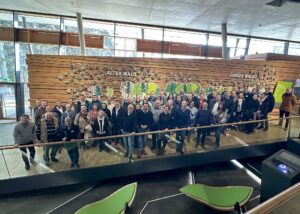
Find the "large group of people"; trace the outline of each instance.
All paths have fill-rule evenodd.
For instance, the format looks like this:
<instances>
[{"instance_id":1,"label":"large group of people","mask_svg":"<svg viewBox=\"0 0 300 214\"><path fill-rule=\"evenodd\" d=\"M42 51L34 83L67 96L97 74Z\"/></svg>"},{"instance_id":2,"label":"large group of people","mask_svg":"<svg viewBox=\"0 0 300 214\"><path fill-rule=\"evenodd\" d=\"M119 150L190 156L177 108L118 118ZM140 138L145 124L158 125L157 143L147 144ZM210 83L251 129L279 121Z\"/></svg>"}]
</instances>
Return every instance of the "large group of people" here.
<instances>
[{"instance_id":1,"label":"large group of people","mask_svg":"<svg viewBox=\"0 0 300 214\"><path fill-rule=\"evenodd\" d=\"M170 134L168 130L186 128L188 131L176 131L176 151L180 154L184 154L183 148L185 141L189 141L195 127L205 126L207 128L197 129L195 146L205 148L205 139L210 133L215 133L216 142L215 147L219 147L221 133L226 134L226 130L230 128L250 133L256 128L268 131L268 122L264 121L256 124L252 123L241 126L220 126L211 128L207 127L211 125L263 119L268 119L268 114L273 111L275 102L274 97L268 86L262 94L254 87L251 91L235 89L231 92L227 91L220 94L214 91L209 94L203 92L198 95L194 93L186 94L182 91L174 96L162 92L158 95L152 94L142 98L138 96L112 100L108 98L104 101L94 94L90 102L83 93L77 103L71 99L64 105L58 101L54 107L48 105L47 101L36 100L36 105L33 109L33 115L34 122L30 122L30 115L23 115L19 124L15 128L14 133L15 143L23 145L33 144L37 142L46 143L58 141L66 141L64 147L68 152L71 162L71 167L79 167L78 160L79 155L78 146L85 148L97 146L100 152L107 149L104 140L96 140L91 143L85 139L80 143L66 143L74 140L134 133L146 133L143 135L118 138L106 141L113 146L119 144L125 148L125 157L131 159L135 150L137 158L147 154L144 146L150 145L152 151L159 155L163 155L169 139L166 134ZM296 100L290 88L282 97L283 101L280 107L280 117L288 117ZM59 162L56 156L61 147L57 145L44 146L43 158L47 167L52 162ZM21 148L26 170L30 168L30 162L34 162L35 151L34 147L28 147L31 159L27 159L26 148ZM148 131L166 130L164 134L152 134L150 143L148 140ZM289 121L287 120L284 127L288 127ZM281 119L279 125L283 124ZM137 149L133 150L135 144Z\"/></svg>"}]
</instances>

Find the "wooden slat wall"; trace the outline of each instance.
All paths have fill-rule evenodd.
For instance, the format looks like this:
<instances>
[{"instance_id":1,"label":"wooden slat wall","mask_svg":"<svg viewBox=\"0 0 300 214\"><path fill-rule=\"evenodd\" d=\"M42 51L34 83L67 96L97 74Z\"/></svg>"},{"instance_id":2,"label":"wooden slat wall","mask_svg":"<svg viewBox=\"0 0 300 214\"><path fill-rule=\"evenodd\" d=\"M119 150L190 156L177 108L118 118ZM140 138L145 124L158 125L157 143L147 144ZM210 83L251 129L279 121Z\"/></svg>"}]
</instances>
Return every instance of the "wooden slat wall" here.
<instances>
[{"instance_id":1,"label":"wooden slat wall","mask_svg":"<svg viewBox=\"0 0 300 214\"><path fill-rule=\"evenodd\" d=\"M281 61L300 61L300 56L292 55L281 54L269 53L265 53L263 54L255 54L246 56L245 60L264 60Z\"/></svg>"},{"instance_id":2,"label":"wooden slat wall","mask_svg":"<svg viewBox=\"0 0 300 214\"><path fill-rule=\"evenodd\" d=\"M229 75L231 73L248 73L251 71L255 71L262 70L266 65L270 70L275 68L277 72L275 80L270 84L274 85L279 80L295 80L296 78L300 78L300 61L257 61L251 60L247 61L241 60L194 60L172 59L158 59L136 58L122 58L100 57L66 56L34 55L28 55L27 60L29 75L30 100L32 105L35 99L46 99L51 103L52 103L58 100L65 101L70 97L66 92L68 85L62 81L58 80L58 76L65 72L70 73L70 63L97 63L104 64L108 67L113 67L117 68L128 67L134 63L137 67L145 67L158 72L161 76L161 80L153 81L158 83L163 90L167 81L168 82L172 72L187 74L191 74L194 79L201 80L201 85L205 86L209 80L221 81L230 80ZM119 90L121 83L117 77L111 77L110 81L107 81L101 85L103 89L108 86ZM113 85L112 81L118 81L118 85Z\"/></svg>"}]
</instances>

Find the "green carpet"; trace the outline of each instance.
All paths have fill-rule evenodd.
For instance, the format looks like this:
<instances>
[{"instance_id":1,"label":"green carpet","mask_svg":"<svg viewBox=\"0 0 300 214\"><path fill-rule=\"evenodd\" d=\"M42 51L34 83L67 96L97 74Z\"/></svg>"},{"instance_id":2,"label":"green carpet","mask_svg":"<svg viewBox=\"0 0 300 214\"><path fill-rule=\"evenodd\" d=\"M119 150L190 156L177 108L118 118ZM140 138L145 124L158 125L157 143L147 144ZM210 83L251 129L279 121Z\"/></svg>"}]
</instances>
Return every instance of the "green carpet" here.
<instances>
[{"instance_id":1,"label":"green carpet","mask_svg":"<svg viewBox=\"0 0 300 214\"><path fill-rule=\"evenodd\" d=\"M137 187L137 183L132 183L121 188L102 200L89 204L83 207L76 212L76 214L97 214L101 213L106 214L118 214L123 213L125 206L126 201L130 207L134 199L136 192Z\"/></svg>"}]
</instances>

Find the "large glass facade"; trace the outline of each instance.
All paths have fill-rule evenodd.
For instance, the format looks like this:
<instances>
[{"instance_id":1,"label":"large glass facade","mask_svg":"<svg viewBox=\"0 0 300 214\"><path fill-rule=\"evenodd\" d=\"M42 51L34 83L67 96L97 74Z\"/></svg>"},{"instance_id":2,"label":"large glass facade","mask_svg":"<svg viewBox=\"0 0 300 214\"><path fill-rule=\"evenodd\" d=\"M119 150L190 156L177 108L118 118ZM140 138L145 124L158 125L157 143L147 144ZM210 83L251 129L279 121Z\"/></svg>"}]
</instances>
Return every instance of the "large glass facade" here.
<instances>
[{"instance_id":1,"label":"large glass facade","mask_svg":"<svg viewBox=\"0 0 300 214\"><path fill-rule=\"evenodd\" d=\"M0 11L0 27L12 27L13 25L13 13L11 12L4 11Z\"/></svg>"},{"instance_id":2,"label":"large glass facade","mask_svg":"<svg viewBox=\"0 0 300 214\"><path fill-rule=\"evenodd\" d=\"M15 82L15 60L14 43L12 42L4 41L0 41L0 82Z\"/></svg>"},{"instance_id":3,"label":"large glass facade","mask_svg":"<svg viewBox=\"0 0 300 214\"><path fill-rule=\"evenodd\" d=\"M296 55L300 56L300 43L289 43L289 47L288 54L291 55Z\"/></svg>"},{"instance_id":4,"label":"large glass facade","mask_svg":"<svg viewBox=\"0 0 300 214\"><path fill-rule=\"evenodd\" d=\"M18 24L17 27L20 28L36 29L58 31L60 30L60 19L59 17L51 16L41 16L24 13L17 13L17 20Z\"/></svg>"},{"instance_id":5,"label":"large glass facade","mask_svg":"<svg viewBox=\"0 0 300 214\"><path fill-rule=\"evenodd\" d=\"M15 93L15 89L13 85L8 85L0 84L0 110L3 115L4 118L15 118L16 116L16 106Z\"/></svg>"},{"instance_id":6,"label":"large glass facade","mask_svg":"<svg viewBox=\"0 0 300 214\"><path fill-rule=\"evenodd\" d=\"M268 53L272 53L283 54L284 52L284 42L275 41L256 39L251 39L249 49L248 54L255 54Z\"/></svg>"},{"instance_id":7,"label":"large glass facade","mask_svg":"<svg viewBox=\"0 0 300 214\"><path fill-rule=\"evenodd\" d=\"M86 48L86 56L129 57L164 58L192 58L194 59L205 58L205 56L195 56L189 55L185 52L181 54L173 54L161 53L162 50L154 52L139 52L138 43L139 40L152 40L160 42L164 42L179 43L197 45L222 46L222 38L220 34L215 33L177 30L169 28L145 26L104 21L91 20L83 18L83 29L85 34L103 36L103 48ZM25 112L29 113L29 90L27 86L28 82L28 70L26 64L26 54L81 55L79 46L68 46L56 44L45 44L22 42L13 42L13 39L8 40L0 39L0 87L2 99L5 98L6 112L5 117L10 117L15 115L15 111L12 111L11 108L15 109L15 85L17 82L24 83L24 100ZM2 29L13 28L21 28L52 31L78 33L77 21L76 18L50 15L43 15L20 12L4 11L0 11L0 34ZM248 54L263 53L271 52L284 54L284 42L280 41L252 38L250 38L250 44ZM229 34L227 41L228 48L230 49L229 56L232 57L244 56L246 51L247 37L239 36L233 36ZM289 42L288 54L295 55L300 55L300 43L295 43Z\"/></svg>"}]
</instances>

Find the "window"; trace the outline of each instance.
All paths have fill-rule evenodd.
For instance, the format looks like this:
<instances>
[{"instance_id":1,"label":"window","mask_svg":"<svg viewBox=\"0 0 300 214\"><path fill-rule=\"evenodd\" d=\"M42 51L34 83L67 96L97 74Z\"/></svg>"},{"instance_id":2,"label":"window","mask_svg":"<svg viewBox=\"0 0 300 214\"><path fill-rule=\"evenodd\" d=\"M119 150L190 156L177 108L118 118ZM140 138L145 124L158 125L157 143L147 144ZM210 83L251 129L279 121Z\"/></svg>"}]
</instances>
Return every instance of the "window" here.
<instances>
[{"instance_id":1,"label":"window","mask_svg":"<svg viewBox=\"0 0 300 214\"><path fill-rule=\"evenodd\" d=\"M0 41L0 82L15 82L15 61L14 44L15 43L11 42Z\"/></svg>"},{"instance_id":2,"label":"window","mask_svg":"<svg viewBox=\"0 0 300 214\"><path fill-rule=\"evenodd\" d=\"M206 45L206 35L205 33L191 32L181 31L175 30L165 29L164 34L164 41L178 42L183 43L197 44L201 44Z\"/></svg>"},{"instance_id":3,"label":"window","mask_svg":"<svg viewBox=\"0 0 300 214\"><path fill-rule=\"evenodd\" d=\"M63 46L62 46L61 47L60 54L63 55L81 55L81 52L80 47Z\"/></svg>"},{"instance_id":4,"label":"window","mask_svg":"<svg viewBox=\"0 0 300 214\"><path fill-rule=\"evenodd\" d=\"M289 49L288 54L291 55L300 55L300 43L289 43Z\"/></svg>"},{"instance_id":5,"label":"window","mask_svg":"<svg viewBox=\"0 0 300 214\"><path fill-rule=\"evenodd\" d=\"M110 37L106 36L104 38L104 44L103 45L105 49L114 49L114 37Z\"/></svg>"},{"instance_id":6,"label":"window","mask_svg":"<svg viewBox=\"0 0 300 214\"><path fill-rule=\"evenodd\" d=\"M113 23L97 22L98 21L83 20L83 29L85 34L91 34L100 35L113 36L114 34L114 25ZM76 23L76 30L77 28L77 21Z\"/></svg>"},{"instance_id":7,"label":"window","mask_svg":"<svg viewBox=\"0 0 300 214\"><path fill-rule=\"evenodd\" d=\"M59 47L58 45L48 45L42 44L24 43L20 43L16 44L19 46L19 58L20 74L20 78L21 82L23 82L27 83L28 81L28 69L26 63L26 55L29 54L41 54L54 55L58 55L58 51Z\"/></svg>"},{"instance_id":8,"label":"window","mask_svg":"<svg viewBox=\"0 0 300 214\"><path fill-rule=\"evenodd\" d=\"M135 51L137 50L137 46L136 39L124 38L115 38L115 49L118 50L128 50Z\"/></svg>"},{"instance_id":9,"label":"window","mask_svg":"<svg viewBox=\"0 0 300 214\"><path fill-rule=\"evenodd\" d=\"M64 27L63 31L68 32L74 32L78 33L77 20L75 19L67 18L63 18L63 29Z\"/></svg>"},{"instance_id":10,"label":"window","mask_svg":"<svg viewBox=\"0 0 300 214\"><path fill-rule=\"evenodd\" d=\"M118 57L143 57L143 54L139 52L130 51L126 51L116 50L115 52L115 56Z\"/></svg>"},{"instance_id":11,"label":"window","mask_svg":"<svg viewBox=\"0 0 300 214\"><path fill-rule=\"evenodd\" d=\"M242 56L244 56L245 52L246 44L247 42L247 38L242 37L238 37L228 36L227 41L227 45L230 49L230 53L229 57Z\"/></svg>"},{"instance_id":12,"label":"window","mask_svg":"<svg viewBox=\"0 0 300 214\"><path fill-rule=\"evenodd\" d=\"M283 54L284 52L284 42L275 41L267 40L251 39L249 49L248 54L270 53L274 53Z\"/></svg>"},{"instance_id":13,"label":"window","mask_svg":"<svg viewBox=\"0 0 300 214\"><path fill-rule=\"evenodd\" d=\"M0 104L0 112L2 109L3 117L4 118L15 118L16 116L16 108L15 93L15 89L13 85L2 85L1 83L0 88L0 99L2 106Z\"/></svg>"},{"instance_id":14,"label":"window","mask_svg":"<svg viewBox=\"0 0 300 214\"><path fill-rule=\"evenodd\" d=\"M222 39L221 35L209 34L209 36L208 45L213 46L221 46L222 48Z\"/></svg>"},{"instance_id":15,"label":"window","mask_svg":"<svg viewBox=\"0 0 300 214\"><path fill-rule=\"evenodd\" d=\"M31 113L30 106L30 98L29 89L27 84L24 84L24 100L25 114L31 115L29 114Z\"/></svg>"},{"instance_id":16,"label":"window","mask_svg":"<svg viewBox=\"0 0 300 214\"><path fill-rule=\"evenodd\" d=\"M113 50L106 50L95 48L86 48L86 56L113 56Z\"/></svg>"},{"instance_id":17,"label":"window","mask_svg":"<svg viewBox=\"0 0 300 214\"><path fill-rule=\"evenodd\" d=\"M116 31L115 33L116 37L136 38L141 39L142 37L142 27L138 26L125 25L121 24L116 24Z\"/></svg>"},{"instance_id":18,"label":"window","mask_svg":"<svg viewBox=\"0 0 300 214\"><path fill-rule=\"evenodd\" d=\"M57 15L56 17L52 16L43 16L39 15L25 14L19 13L18 16L18 26L15 27L21 28L38 29L54 31L59 31L60 29L60 19Z\"/></svg>"},{"instance_id":19,"label":"window","mask_svg":"<svg viewBox=\"0 0 300 214\"><path fill-rule=\"evenodd\" d=\"M0 26L3 27L13 27L13 14L12 12L0 11Z\"/></svg>"},{"instance_id":20,"label":"window","mask_svg":"<svg viewBox=\"0 0 300 214\"><path fill-rule=\"evenodd\" d=\"M163 29L161 28L143 28L143 32L142 39L151 40L155 40L162 41L163 39Z\"/></svg>"}]
</instances>

